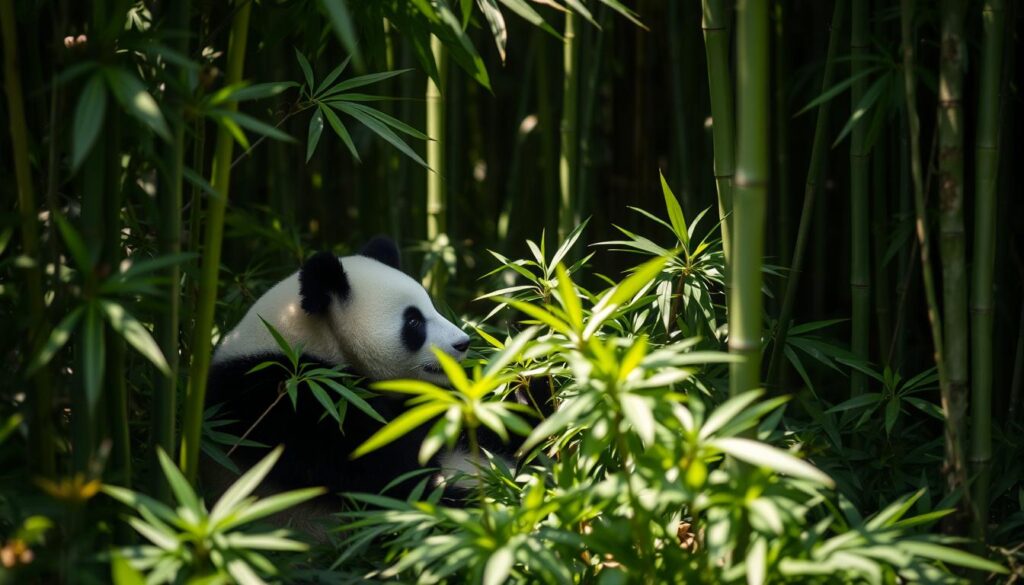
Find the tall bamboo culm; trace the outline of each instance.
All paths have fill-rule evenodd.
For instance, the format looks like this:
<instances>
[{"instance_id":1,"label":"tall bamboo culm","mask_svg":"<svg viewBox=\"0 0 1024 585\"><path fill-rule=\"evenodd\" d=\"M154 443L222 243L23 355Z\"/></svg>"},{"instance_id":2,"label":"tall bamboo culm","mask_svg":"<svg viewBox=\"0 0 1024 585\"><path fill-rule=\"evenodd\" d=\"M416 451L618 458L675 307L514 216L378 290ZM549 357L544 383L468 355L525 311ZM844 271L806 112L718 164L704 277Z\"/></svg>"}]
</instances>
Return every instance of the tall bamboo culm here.
<instances>
[{"instance_id":1,"label":"tall bamboo culm","mask_svg":"<svg viewBox=\"0 0 1024 585\"><path fill-rule=\"evenodd\" d=\"M852 128L850 146L851 242L850 286L851 292L851 351L860 360L868 361L871 314L870 270L869 189L871 178L869 172L869 154L866 144L866 125L863 121ZM870 0L852 0L850 45L851 55L851 77L857 78L850 89L851 113L856 111L866 90L868 81L865 76L857 77L868 66L865 61L869 48L867 11ZM866 393L867 377L855 369L850 376L850 394L854 396Z\"/></svg>"},{"instance_id":2,"label":"tall bamboo culm","mask_svg":"<svg viewBox=\"0 0 1024 585\"><path fill-rule=\"evenodd\" d=\"M560 130L559 187L559 198L558 233L560 241L564 241L578 223L576 215L576 191L578 172L578 96L579 90L578 51L578 40L576 36L576 28L579 17L571 12L566 12L564 28L563 63L563 103Z\"/></svg>"},{"instance_id":3,"label":"tall bamboo culm","mask_svg":"<svg viewBox=\"0 0 1024 585\"><path fill-rule=\"evenodd\" d=\"M995 263L999 129L999 99L1004 37L1003 0L985 0L982 9L983 36L980 63L981 68L978 107L975 161L975 214L971 303L972 328L971 347L971 387L972 391L971 410L972 425L971 458L975 473L979 474L972 498L975 508L973 531L975 537L984 539L988 515L988 491L992 450L991 429L992 417L991 413L994 351L993 344L993 278Z\"/></svg>"},{"instance_id":4,"label":"tall bamboo culm","mask_svg":"<svg viewBox=\"0 0 1024 585\"><path fill-rule=\"evenodd\" d=\"M155 390L152 409L150 457L153 469L157 469L155 455L157 446L173 458L176 452L175 435L179 362L179 318L181 273L177 263L167 269L166 274L168 280L164 301L165 305L156 326L156 337L169 366L170 375L160 379ZM172 143L165 148L166 172L158 196L162 222L158 232L160 251L167 256L181 252L181 225L185 139L185 124L183 103L171 103ZM169 5L167 24L171 33L178 33L168 40L179 53L188 55L188 29L190 0L179 0ZM167 484L159 474L154 473L150 476L152 493L165 500L170 496ZM183 87L187 86L187 69L179 66L177 75Z\"/></svg>"},{"instance_id":5,"label":"tall bamboo culm","mask_svg":"<svg viewBox=\"0 0 1024 585\"><path fill-rule=\"evenodd\" d=\"M445 121L445 105L443 95L447 74L447 60L443 44L437 37L431 37L431 48L438 71L438 84L428 77L425 93L426 101L426 132L430 139L426 145L426 161L431 170L427 170L426 231L426 239L433 245L448 244L442 241L446 236L446 227L445 159L444 155L446 142ZM445 264L439 259L425 279L425 286L435 298L443 298L445 279L447 273Z\"/></svg>"},{"instance_id":6,"label":"tall bamboo culm","mask_svg":"<svg viewBox=\"0 0 1024 585\"><path fill-rule=\"evenodd\" d=\"M225 210L229 194L233 139L227 128L221 125L217 133L212 170L211 184L219 196L210 198L205 220L205 229L199 289L192 343L192 357L182 430L180 465L187 478L194 483L197 475L202 422L208 372L211 358L213 315L216 302ZM239 83L242 79L251 7L252 3L246 0L236 0L239 5L233 20L229 38L225 79L225 86ZM237 103L230 101L225 107L236 111Z\"/></svg>"},{"instance_id":7,"label":"tall bamboo culm","mask_svg":"<svg viewBox=\"0 0 1024 585\"><path fill-rule=\"evenodd\" d=\"M702 26L704 34L707 62L712 123L714 167L723 245L727 267L731 262L731 249L734 218L731 213L733 205L733 183L735 171L735 142L736 138L733 85L730 73L728 15L728 3L724 0L703 0Z\"/></svg>"},{"instance_id":8,"label":"tall bamboo culm","mask_svg":"<svg viewBox=\"0 0 1024 585\"><path fill-rule=\"evenodd\" d=\"M21 232L22 255L33 260L35 265L25 270L26 290L29 306L30 331L35 332L31 344L33 356L39 351L49 334L49 326L46 319L42 280L42 260L40 252L34 188L29 158L30 154L17 52L18 44L15 16L11 0L0 0L0 31L3 37L4 76L11 143L15 169L15 176ZM42 476L51 476L54 471L54 448L50 408L52 401L51 379L48 367L38 369L32 376L33 392L29 399L31 407L29 425L29 458L34 472Z\"/></svg>"},{"instance_id":9,"label":"tall bamboo culm","mask_svg":"<svg viewBox=\"0 0 1024 585\"><path fill-rule=\"evenodd\" d=\"M796 241L792 254L792 262L787 278L785 293L780 314L768 371L768 381L778 387L781 376L781 370L788 330L795 306L804 257L813 221L813 214L819 183L827 153L827 143L826 138L831 100L827 100L818 106L817 116L805 186L804 196L798 228ZM835 70L836 59L842 37L841 32L843 19L847 6L846 0L836 0L831 23L829 41L820 91L824 92L832 86Z\"/></svg>"},{"instance_id":10,"label":"tall bamboo culm","mask_svg":"<svg viewBox=\"0 0 1024 585\"><path fill-rule=\"evenodd\" d=\"M945 416L945 462L944 466L947 482L947 487L950 491L966 485L966 472L961 455L960 438L957 434L957 428L951 417L948 374L945 361L942 328L930 255L930 245L920 146L920 124L916 104L916 85L914 73L915 60L913 22L913 0L901 0L901 30L905 94L910 148L910 160L911 176L923 283L933 344L933 355L939 379L942 409Z\"/></svg>"},{"instance_id":11,"label":"tall bamboo culm","mask_svg":"<svg viewBox=\"0 0 1024 585\"><path fill-rule=\"evenodd\" d=\"M760 386L762 317L762 267L765 213L769 162L769 26L768 17L769 3L762 0L740 0L737 11L737 113L738 117L737 160L732 206L733 219L730 299L728 307L730 352L745 359L730 366L730 391L733 396Z\"/></svg>"},{"instance_id":12,"label":"tall bamboo culm","mask_svg":"<svg viewBox=\"0 0 1024 585\"><path fill-rule=\"evenodd\" d=\"M949 387L949 408L947 424L956 427L956 437L965 437L968 372L968 286L965 269L965 251L963 209L963 150L965 118L962 113L961 94L965 45L962 37L967 0L942 0L941 5L941 41L938 107L938 186L940 218L940 252L942 263L944 347ZM956 447L961 450L967 447L961 442Z\"/></svg>"}]
</instances>

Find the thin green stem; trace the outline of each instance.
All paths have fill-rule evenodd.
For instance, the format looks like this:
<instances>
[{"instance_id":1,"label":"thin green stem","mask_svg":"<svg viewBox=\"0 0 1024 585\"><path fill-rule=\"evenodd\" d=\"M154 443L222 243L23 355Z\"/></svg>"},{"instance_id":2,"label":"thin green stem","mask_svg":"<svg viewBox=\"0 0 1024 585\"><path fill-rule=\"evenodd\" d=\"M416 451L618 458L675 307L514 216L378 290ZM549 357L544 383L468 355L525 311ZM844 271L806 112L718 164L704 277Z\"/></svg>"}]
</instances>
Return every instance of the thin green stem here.
<instances>
[{"instance_id":1,"label":"thin green stem","mask_svg":"<svg viewBox=\"0 0 1024 585\"><path fill-rule=\"evenodd\" d=\"M175 437L179 362L179 333L181 286L181 270L176 264L166 270L167 286L164 296L164 308L156 324L155 333L171 373L160 380L155 390L151 414L151 431L149 455L151 464L150 491L165 501L170 495L167 483L157 469L156 448L162 449L173 459L176 453ZM170 255L181 253L181 242L184 162L185 156L185 131L184 104L180 101L170 103L173 140L165 152L167 171L158 193L158 203L161 213L161 221L158 227L158 241L161 254ZM180 0L169 6L167 25L170 32L178 35L171 37L175 49L182 54L188 54L188 25L190 4L189 0ZM187 86L187 69L178 66L177 77L183 88Z\"/></svg>"},{"instance_id":2,"label":"thin green stem","mask_svg":"<svg viewBox=\"0 0 1024 585\"><path fill-rule=\"evenodd\" d=\"M869 192L870 184L869 158L870 154L866 143L867 125L863 122L854 125L851 134L850 151L851 229L851 265L850 269L851 307L851 351L860 360L869 361L869 340L871 319L870 262ZM851 65L851 76L858 78L852 85L850 95L851 111L855 112L859 106L867 87L868 79L861 74L867 65L865 58L869 50L867 18L868 0L853 0L851 5L852 11L850 46L852 58ZM867 389L867 377L858 370L852 370L850 377L850 395L855 396L865 393Z\"/></svg>"},{"instance_id":3,"label":"thin green stem","mask_svg":"<svg viewBox=\"0 0 1024 585\"><path fill-rule=\"evenodd\" d=\"M180 464L186 477L194 483L198 473L199 452L207 379L212 351L213 316L216 303L225 211L229 192L232 155L234 141L227 127L221 126L218 130L214 155L211 184L219 196L210 198L207 211L200 279L192 346L192 361L183 422ZM229 85L241 82L245 58L251 3L243 1L233 20L228 45L225 84ZM224 106L233 110L237 109L237 102L229 102Z\"/></svg>"},{"instance_id":4,"label":"thin green stem","mask_svg":"<svg viewBox=\"0 0 1024 585\"><path fill-rule=\"evenodd\" d=\"M733 206L733 183L735 171L736 139L733 85L729 65L729 38L727 2L723 0L703 0L703 18L702 23L706 50L712 122L714 161L714 172L718 197L719 218L721 224L723 247L727 266L731 264L731 250L734 219L731 213ZM767 72L767 61L765 60L765 72Z\"/></svg>"},{"instance_id":5,"label":"thin green stem","mask_svg":"<svg viewBox=\"0 0 1024 585\"><path fill-rule=\"evenodd\" d=\"M576 215L576 185L578 169L578 100L579 86L578 55L579 51L576 27L578 16L571 12L565 13L563 56L563 101L560 131L559 184L559 241L564 241L578 223Z\"/></svg>"}]
</instances>

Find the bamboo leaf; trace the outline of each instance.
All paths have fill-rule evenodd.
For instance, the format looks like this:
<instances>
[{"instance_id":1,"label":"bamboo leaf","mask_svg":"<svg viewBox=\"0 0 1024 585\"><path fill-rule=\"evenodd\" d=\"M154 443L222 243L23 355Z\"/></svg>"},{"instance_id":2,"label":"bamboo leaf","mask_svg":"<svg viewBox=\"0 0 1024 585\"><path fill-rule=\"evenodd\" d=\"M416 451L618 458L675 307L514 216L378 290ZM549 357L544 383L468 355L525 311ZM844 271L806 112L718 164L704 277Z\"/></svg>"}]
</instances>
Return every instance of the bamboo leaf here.
<instances>
[{"instance_id":1,"label":"bamboo leaf","mask_svg":"<svg viewBox=\"0 0 1024 585\"><path fill-rule=\"evenodd\" d=\"M336 114L330 108L321 105L320 109L322 113L326 118L334 131L341 139L348 149L353 157L357 162L361 160L349 133Z\"/></svg>"},{"instance_id":2,"label":"bamboo leaf","mask_svg":"<svg viewBox=\"0 0 1024 585\"><path fill-rule=\"evenodd\" d=\"M364 75L348 79L331 87L320 97L325 100L339 93L349 90L379 82L389 79L410 71L411 69L396 70Z\"/></svg>"},{"instance_id":3,"label":"bamboo leaf","mask_svg":"<svg viewBox=\"0 0 1024 585\"><path fill-rule=\"evenodd\" d=\"M659 169L659 174L663 195L671 224L674 232L677 238L685 249L689 247L689 234L684 214L680 205L676 197L669 186L664 176Z\"/></svg>"},{"instance_id":4,"label":"bamboo leaf","mask_svg":"<svg viewBox=\"0 0 1024 585\"><path fill-rule=\"evenodd\" d=\"M324 408L327 413L338 423L340 428L341 420L337 408L324 389L315 380L307 379L306 382L315 398Z\"/></svg>"},{"instance_id":5,"label":"bamboo leaf","mask_svg":"<svg viewBox=\"0 0 1024 585\"><path fill-rule=\"evenodd\" d=\"M353 20L346 0L321 0L321 4L330 18L333 30L350 57L355 59L357 68L361 68L362 64L355 24ZM312 83L309 88L312 92Z\"/></svg>"},{"instance_id":6,"label":"bamboo leaf","mask_svg":"<svg viewBox=\"0 0 1024 585\"><path fill-rule=\"evenodd\" d=\"M305 56L296 48L294 50L305 80L307 91L311 94L313 93L315 86L313 72L309 62Z\"/></svg>"},{"instance_id":7,"label":"bamboo leaf","mask_svg":"<svg viewBox=\"0 0 1024 585\"><path fill-rule=\"evenodd\" d=\"M75 112L72 134L72 171L77 170L92 149L104 121L107 97L106 85L102 75L96 73L86 83L79 98Z\"/></svg>"},{"instance_id":8,"label":"bamboo leaf","mask_svg":"<svg viewBox=\"0 0 1024 585\"><path fill-rule=\"evenodd\" d=\"M152 337L147 329L133 316L126 311L123 306L115 302L100 300L100 304L107 316L107 320L113 329L124 338L127 342L152 363L165 375L170 375L170 368L159 346Z\"/></svg>"},{"instance_id":9,"label":"bamboo leaf","mask_svg":"<svg viewBox=\"0 0 1024 585\"><path fill-rule=\"evenodd\" d=\"M428 403L407 411L373 435L353 452L351 457L356 458L376 450L390 443L448 409L448 404Z\"/></svg>"},{"instance_id":10,"label":"bamboo leaf","mask_svg":"<svg viewBox=\"0 0 1024 585\"><path fill-rule=\"evenodd\" d=\"M335 81L346 68L352 57L351 55L331 71L320 84L317 90L317 96L330 88L331 84Z\"/></svg>"},{"instance_id":11,"label":"bamboo leaf","mask_svg":"<svg viewBox=\"0 0 1024 585\"><path fill-rule=\"evenodd\" d=\"M31 363L26 370L26 376L30 376L41 367L49 363L54 356L67 342L70 338L85 308L84 306L78 306L62 319L60 323L54 328L43 347Z\"/></svg>"},{"instance_id":12,"label":"bamboo leaf","mask_svg":"<svg viewBox=\"0 0 1024 585\"><path fill-rule=\"evenodd\" d=\"M285 142L295 142L294 138L275 127L246 114L236 111L221 109L211 110L211 113L223 118L226 118L249 130L266 137Z\"/></svg>"},{"instance_id":13,"label":"bamboo leaf","mask_svg":"<svg viewBox=\"0 0 1024 585\"><path fill-rule=\"evenodd\" d=\"M162 448L157 447L157 451L158 461L165 477L178 503L190 512L195 519L202 517L202 510L195 493L185 477Z\"/></svg>"},{"instance_id":14,"label":"bamboo leaf","mask_svg":"<svg viewBox=\"0 0 1024 585\"><path fill-rule=\"evenodd\" d=\"M506 58L507 30L504 18L497 4L497 0L477 0L477 4L484 16L488 24L502 63L504 63Z\"/></svg>"},{"instance_id":15,"label":"bamboo leaf","mask_svg":"<svg viewBox=\"0 0 1024 585\"><path fill-rule=\"evenodd\" d=\"M828 486L833 488L834 482L830 477L810 464L782 450L754 440L736 437L715 439L710 444L725 453L741 461L757 466L765 467L774 471Z\"/></svg>"},{"instance_id":16,"label":"bamboo leaf","mask_svg":"<svg viewBox=\"0 0 1024 585\"><path fill-rule=\"evenodd\" d=\"M306 162L308 163L312 156L320 139L324 126L324 118L321 110L318 108L310 119L308 133L306 155Z\"/></svg>"},{"instance_id":17,"label":"bamboo leaf","mask_svg":"<svg viewBox=\"0 0 1024 585\"><path fill-rule=\"evenodd\" d=\"M121 68L103 68L111 90L117 100L130 114L167 141L171 139L170 131L156 101L148 92L145 86L136 76Z\"/></svg>"},{"instance_id":18,"label":"bamboo leaf","mask_svg":"<svg viewBox=\"0 0 1024 585\"><path fill-rule=\"evenodd\" d=\"M210 522L216 524L233 512L237 506L242 503L263 480L277 461L283 451L283 447L278 446L248 471L226 490L210 512Z\"/></svg>"},{"instance_id":19,"label":"bamboo leaf","mask_svg":"<svg viewBox=\"0 0 1024 585\"><path fill-rule=\"evenodd\" d=\"M364 413L382 424L386 424L386 420L367 402L352 391L333 380L329 379L318 380L340 394L346 401L354 406Z\"/></svg>"},{"instance_id":20,"label":"bamboo leaf","mask_svg":"<svg viewBox=\"0 0 1024 585\"><path fill-rule=\"evenodd\" d=\"M390 143L404 154L425 168L429 169L427 163L398 136L385 125L375 118L353 107L354 104L333 102L330 105L350 115L355 118L376 134Z\"/></svg>"}]
</instances>

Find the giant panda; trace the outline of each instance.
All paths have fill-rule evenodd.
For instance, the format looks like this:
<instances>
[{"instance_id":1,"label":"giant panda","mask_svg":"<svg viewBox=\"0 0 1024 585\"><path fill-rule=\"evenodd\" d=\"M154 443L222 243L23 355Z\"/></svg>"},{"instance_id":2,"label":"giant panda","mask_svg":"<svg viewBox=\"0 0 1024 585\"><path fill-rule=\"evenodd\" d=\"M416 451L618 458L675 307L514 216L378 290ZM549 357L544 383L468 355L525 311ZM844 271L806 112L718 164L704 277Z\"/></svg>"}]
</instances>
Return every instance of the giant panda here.
<instances>
[{"instance_id":1,"label":"giant panda","mask_svg":"<svg viewBox=\"0 0 1024 585\"><path fill-rule=\"evenodd\" d=\"M435 346L457 360L465 358L471 338L439 313L422 285L401 271L399 250L389 238L377 237L368 242L357 255L338 257L323 251L312 256L294 273L275 285L258 299L234 328L223 336L211 359L207 405L220 404L216 417L232 422L219 429L240 437L258 420L246 439L270 446L285 444L285 451L267 479L271 491L323 485L330 493L353 492L378 493L402 474L421 468L416 456L429 424L372 453L352 460L351 452L381 428L382 424L350 405L341 428L303 384L299 389L295 408L288 399L278 400L281 386L290 374L283 368L271 367L249 372L258 364L270 360L288 363L262 319L271 324L292 346L301 345L302 362L329 368L341 366L371 381L410 377L443 386L449 383L431 349ZM367 400L388 422L403 413L406 396L380 395ZM243 470L266 454L266 448L238 447L231 457ZM404 498L419 478L389 488L387 495ZM458 461L449 452L443 461Z\"/></svg>"}]
</instances>

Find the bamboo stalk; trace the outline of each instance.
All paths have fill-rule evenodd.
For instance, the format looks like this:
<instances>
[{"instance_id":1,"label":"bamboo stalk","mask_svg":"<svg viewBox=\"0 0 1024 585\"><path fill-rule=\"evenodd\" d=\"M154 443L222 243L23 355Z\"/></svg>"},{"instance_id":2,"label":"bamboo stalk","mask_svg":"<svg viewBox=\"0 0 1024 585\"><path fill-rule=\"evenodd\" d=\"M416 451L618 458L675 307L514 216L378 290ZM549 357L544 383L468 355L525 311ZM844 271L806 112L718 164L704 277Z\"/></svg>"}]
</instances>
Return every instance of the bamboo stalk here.
<instances>
[{"instance_id":1,"label":"bamboo stalk","mask_svg":"<svg viewBox=\"0 0 1024 585\"><path fill-rule=\"evenodd\" d=\"M945 416L945 461L944 470L950 492L966 485L966 471L961 454L960 438L957 434L958 426L950 407L950 390L948 374L944 356L942 328L930 256L930 246L922 171L920 141L920 124L916 104L916 85L914 75L913 0L901 0L901 26L905 95L910 147L910 161L914 203L916 215L916 228L922 268L922 278L927 305L936 367L939 379L942 409Z\"/></svg>"},{"instance_id":2,"label":"bamboo stalk","mask_svg":"<svg viewBox=\"0 0 1024 585\"><path fill-rule=\"evenodd\" d=\"M854 125L851 135L850 148L851 234L851 266L850 271L851 305L851 351L859 359L865 361L869 360L869 342L871 315L869 224L869 154L866 144L866 124L862 121ZM859 78L852 84L850 96L851 112L855 112L862 99L867 87L867 77L860 75L866 66L865 58L869 50L867 19L868 0L853 0L851 5L852 11L850 43L851 55L851 76ZM850 374L850 394L855 397L867 391L867 377L855 368Z\"/></svg>"},{"instance_id":3,"label":"bamboo stalk","mask_svg":"<svg viewBox=\"0 0 1024 585\"><path fill-rule=\"evenodd\" d=\"M179 357L179 319L181 288L181 271L176 263L166 270L167 286L164 297L164 307L156 324L155 334L170 371L169 375L160 379L155 389L151 413L150 457L152 470L150 488L152 493L165 500L170 496L167 483L158 471L155 455L157 446L173 458L176 454L175 435ZM184 103L170 103L171 112L169 119L172 125L172 141L165 152L167 172L158 194L161 217L158 234L159 251L165 255L179 254L181 250L181 226L185 140ZM180 0L169 6L167 25L171 32L179 35L171 37L172 46L181 54L188 54L188 29L190 0ZM183 87L187 84L187 69L179 66L177 76Z\"/></svg>"},{"instance_id":4,"label":"bamboo stalk","mask_svg":"<svg viewBox=\"0 0 1024 585\"><path fill-rule=\"evenodd\" d=\"M786 59L786 15L786 0L774 0L772 10L773 49L772 54L773 126L772 130L775 152L773 178L776 189L775 194L777 220L773 222L775 227L773 239L778 248L774 253L781 265L791 263L790 251L789 247L792 240L790 179L789 166L789 113L787 108ZM774 302L779 303L777 297Z\"/></svg>"},{"instance_id":5,"label":"bamboo stalk","mask_svg":"<svg viewBox=\"0 0 1024 585\"><path fill-rule=\"evenodd\" d=\"M222 126L218 129L213 162L211 184L220 196L211 198L207 211L199 290L192 344L192 359L183 422L180 461L183 473L193 484L197 476L202 423L207 380L212 350L211 333L216 302L225 210L229 193L233 140L227 128ZM251 2L239 0L240 4L233 19L228 46L225 84L229 85L241 82L245 57ZM237 109L237 103L229 102L224 106L233 110Z\"/></svg>"},{"instance_id":6,"label":"bamboo stalk","mask_svg":"<svg viewBox=\"0 0 1024 585\"><path fill-rule=\"evenodd\" d=\"M553 163L556 150L556 130L555 117L552 105L554 101L551 79L549 60L550 55L548 33L538 28L534 32L533 43L538 46L536 71L537 77L537 92L541 159L540 164L541 193L543 201L543 228L546 233L557 233L558 221L557 217L560 200L550 195L560 189L560 184L556 180Z\"/></svg>"},{"instance_id":7,"label":"bamboo stalk","mask_svg":"<svg viewBox=\"0 0 1024 585\"><path fill-rule=\"evenodd\" d=\"M813 221L815 203L819 187L819 183L827 152L826 138L831 100L827 100L818 106L817 116L804 192L804 197L795 245L792 255L792 263L788 274L784 299L780 314L768 371L768 380L778 386L785 345L799 287L799 279L802 274L804 257ZM822 78L822 93L831 87L835 71L835 65L840 43L843 18L846 8L846 0L836 0L831 22L829 41Z\"/></svg>"},{"instance_id":8,"label":"bamboo stalk","mask_svg":"<svg viewBox=\"0 0 1024 585\"><path fill-rule=\"evenodd\" d=\"M693 149L688 138L688 114L693 108L686 108L687 100L685 79L693 79L693 72L688 66L691 61L685 59L684 41L689 35L680 6L680 2L668 2L670 71L672 136L674 154L672 168L673 185L677 185L684 213L691 215L695 212L693 180L691 173L691 159L693 155Z\"/></svg>"},{"instance_id":9,"label":"bamboo stalk","mask_svg":"<svg viewBox=\"0 0 1024 585\"><path fill-rule=\"evenodd\" d=\"M11 0L0 0L0 29L2 33L4 52L4 82L7 98L7 106L20 219L22 255L33 260L34 265L25 270L31 337L28 346L34 356L40 349L50 333L45 311L42 271L34 188L29 157L28 134L17 53L18 44L15 17ZM50 370L45 367L38 369L32 377L33 391L29 399L30 410L28 459L33 473L43 476L52 476L54 472L53 426L50 414L52 395Z\"/></svg>"},{"instance_id":10,"label":"bamboo stalk","mask_svg":"<svg viewBox=\"0 0 1024 585\"><path fill-rule=\"evenodd\" d=\"M565 13L563 56L563 102L560 132L559 183L559 198L558 231L559 241L564 241L578 223L578 219L575 215L576 203L576 191L578 148L578 113L579 73L577 65L579 52L575 29L579 17L570 11Z\"/></svg>"},{"instance_id":11,"label":"bamboo stalk","mask_svg":"<svg viewBox=\"0 0 1024 585\"><path fill-rule=\"evenodd\" d=\"M966 430L966 410L968 386L968 287L965 264L965 243L963 209L963 165L964 119L961 101L964 70L963 57L967 47L962 39L967 0L943 0L941 4L941 41L938 107L938 181L940 220L940 254L942 266L944 346L949 386L949 406L951 413L947 423L957 425L956 436L964 438Z\"/></svg>"},{"instance_id":12,"label":"bamboo stalk","mask_svg":"<svg viewBox=\"0 0 1024 585\"><path fill-rule=\"evenodd\" d=\"M992 453L991 437L993 365L993 283L996 251L997 187L999 149L999 98L1004 36L1002 0L985 0L982 9L983 36L980 63L981 68L975 155L975 217L973 250L974 256L971 289L971 317L973 327L971 341L971 386L972 390L971 413L972 422L971 457L973 471L981 474L981 478L974 487L973 500L975 507L973 535L983 541L988 518L988 476L990 472Z\"/></svg>"},{"instance_id":13,"label":"bamboo stalk","mask_svg":"<svg viewBox=\"0 0 1024 585\"><path fill-rule=\"evenodd\" d=\"M721 225L723 248L727 266L731 264L731 249L734 218L731 214L733 203L733 182L736 164L733 87L729 67L729 37L727 4L725 0L703 0L703 14L702 23L706 51L712 121L714 164L714 172L718 197L719 218Z\"/></svg>"},{"instance_id":14,"label":"bamboo stalk","mask_svg":"<svg viewBox=\"0 0 1024 585\"><path fill-rule=\"evenodd\" d=\"M445 121L445 104L442 92L447 76L447 58L443 43L436 37L431 37L431 47L437 67L439 79L437 85L428 76L426 90L426 132L430 139L426 145L426 161L431 170L427 170L426 217L426 239L432 245L440 244L446 233L447 198L445 191L445 159L444 155L446 142ZM442 259L438 258L424 282L425 288L436 298L443 298L447 269Z\"/></svg>"},{"instance_id":15,"label":"bamboo stalk","mask_svg":"<svg viewBox=\"0 0 1024 585\"><path fill-rule=\"evenodd\" d=\"M740 0L737 11L737 160L732 212L733 216L731 284L729 307L729 351L745 359L730 365L730 393L736 395L760 386L762 315L762 267L765 215L769 160L769 49L768 3L761 0Z\"/></svg>"},{"instance_id":16,"label":"bamboo stalk","mask_svg":"<svg viewBox=\"0 0 1024 585\"><path fill-rule=\"evenodd\" d=\"M110 327L105 327L106 362L104 370L103 404L106 409L106 419L112 450L108 476L116 479L120 485L130 487L132 478L130 430L128 415L128 389L126 379L126 340ZM101 272L115 271L123 256L121 241L122 176L123 170L121 156L121 134L122 130L121 113L114 111L108 119L106 137L106 155L103 160L108 166L102 199L103 223L101 263ZM130 537L131 531L118 526L119 541Z\"/></svg>"}]
</instances>

